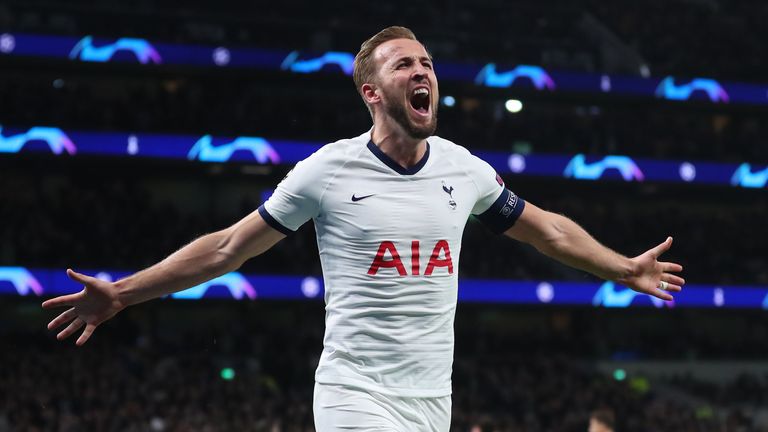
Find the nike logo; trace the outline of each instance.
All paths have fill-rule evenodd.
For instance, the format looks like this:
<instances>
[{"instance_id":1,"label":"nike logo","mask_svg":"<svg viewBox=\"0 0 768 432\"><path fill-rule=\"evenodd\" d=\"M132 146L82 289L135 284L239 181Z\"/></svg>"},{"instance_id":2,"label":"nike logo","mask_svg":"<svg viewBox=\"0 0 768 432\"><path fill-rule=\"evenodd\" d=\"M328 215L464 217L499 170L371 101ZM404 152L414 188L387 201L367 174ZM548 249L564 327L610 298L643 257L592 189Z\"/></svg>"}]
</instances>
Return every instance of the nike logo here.
<instances>
[{"instance_id":1,"label":"nike logo","mask_svg":"<svg viewBox=\"0 0 768 432\"><path fill-rule=\"evenodd\" d=\"M354 193L352 197L352 202L356 202L367 198L372 196L376 194L365 195L367 196L356 197Z\"/></svg>"}]
</instances>

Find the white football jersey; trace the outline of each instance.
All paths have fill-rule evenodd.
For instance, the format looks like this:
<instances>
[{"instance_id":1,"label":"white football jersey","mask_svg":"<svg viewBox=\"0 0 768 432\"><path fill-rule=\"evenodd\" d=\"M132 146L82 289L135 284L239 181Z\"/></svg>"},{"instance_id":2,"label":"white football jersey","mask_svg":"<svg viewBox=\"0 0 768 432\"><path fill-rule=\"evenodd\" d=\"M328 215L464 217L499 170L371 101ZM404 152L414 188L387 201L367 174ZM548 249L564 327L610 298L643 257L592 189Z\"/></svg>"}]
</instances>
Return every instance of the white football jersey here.
<instances>
[{"instance_id":1,"label":"white football jersey","mask_svg":"<svg viewBox=\"0 0 768 432\"><path fill-rule=\"evenodd\" d=\"M427 138L427 152L419 163L408 169L401 167L371 142L371 133L326 145L296 166L278 186L274 194L259 210L263 218L273 227L288 235L310 219L314 220L325 287L326 319L324 347L316 374L318 383L350 385L386 394L407 397L438 397L450 394L454 342L453 323L457 301L457 281L462 234L470 214L476 214L495 231L502 232L511 226L523 210L525 203L507 189L492 167L460 146L439 137Z\"/></svg>"}]
</instances>

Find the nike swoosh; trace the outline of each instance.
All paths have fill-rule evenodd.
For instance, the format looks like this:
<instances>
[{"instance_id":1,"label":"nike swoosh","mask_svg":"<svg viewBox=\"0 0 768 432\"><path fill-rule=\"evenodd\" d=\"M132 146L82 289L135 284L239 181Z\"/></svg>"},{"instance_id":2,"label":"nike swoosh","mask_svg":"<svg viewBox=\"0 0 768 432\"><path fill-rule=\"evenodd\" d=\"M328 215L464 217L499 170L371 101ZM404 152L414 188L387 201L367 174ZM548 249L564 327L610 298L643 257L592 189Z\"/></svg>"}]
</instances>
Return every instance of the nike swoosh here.
<instances>
[{"instance_id":1,"label":"nike swoosh","mask_svg":"<svg viewBox=\"0 0 768 432\"><path fill-rule=\"evenodd\" d=\"M367 196L365 196L357 197L353 194L352 198L351 198L353 202L356 202L365 199L374 195L376 194L365 195Z\"/></svg>"}]
</instances>

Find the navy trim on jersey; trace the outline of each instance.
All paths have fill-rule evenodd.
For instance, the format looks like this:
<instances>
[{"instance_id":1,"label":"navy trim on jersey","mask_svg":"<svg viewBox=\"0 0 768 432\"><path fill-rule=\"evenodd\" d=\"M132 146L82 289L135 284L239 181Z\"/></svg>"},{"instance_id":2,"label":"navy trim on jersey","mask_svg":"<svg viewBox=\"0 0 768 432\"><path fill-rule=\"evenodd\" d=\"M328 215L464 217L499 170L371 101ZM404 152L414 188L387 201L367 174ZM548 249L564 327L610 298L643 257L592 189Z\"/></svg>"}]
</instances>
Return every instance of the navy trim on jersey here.
<instances>
[{"instance_id":1,"label":"navy trim on jersey","mask_svg":"<svg viewBox=\"0 0 768 432\"><path fill-rule=\"evenodd\" d=\"M430 147L428 142L425 154L417 164L409 168L405 168L403 167L387 155L377 146L370 140L367 146L376 157L396 172L402 175L412 175L417 173L426 163L429 157L430 151Z\"/></svg>"},{"instance_id":2,"label":"navy trim on jersey","mask_svg":"<svg viewBox=\"0 0 768 432\"><path fill-rule=\"evenodd\" d=\"M500 234L511 228L522 213L525 206L525 202L511 191L505 188L497 200L486 211L476 217L495 233Z\"/></svg>"},{"instance_id":3,"label":"navy trim on jersey","mask_svg":"<svg viewBox=\"0 0 768 432\"><path fill-rule=\"evenodd\" d=\"M284 226L269 214L265 208L263 204L258 208L258 211L261 216L269 226L282 233L286 235L291 235L294 231L291 230Z\"/></svg>"}]
</instances>

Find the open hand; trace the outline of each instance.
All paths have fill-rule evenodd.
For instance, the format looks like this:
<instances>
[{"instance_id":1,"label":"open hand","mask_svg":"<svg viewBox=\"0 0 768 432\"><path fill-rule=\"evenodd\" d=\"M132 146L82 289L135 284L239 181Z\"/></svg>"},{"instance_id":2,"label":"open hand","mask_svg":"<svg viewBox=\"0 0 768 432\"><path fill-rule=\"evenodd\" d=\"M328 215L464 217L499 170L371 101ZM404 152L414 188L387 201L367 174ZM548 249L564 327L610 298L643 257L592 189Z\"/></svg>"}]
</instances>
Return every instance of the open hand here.
<instances>
[{"instance_id":1,"label":"open hand","mask_svg":"<svg viewBox=\"0 0 768 432\"><path fill-rule=\"evenodd\" d=\"M64 324L69 323L67 327L58 333L57 339L62 340L70 336L84 326L85 328L76 343L79 347L87 341L98 326L112 317L126 306L119 301L117 294L117 288L115 284L78 273L68 268L67 274L71 279L84 285L83 290L77 293L62 296L47 300L41 306L46 309L67 306L71 307L51 321L46 328L50 330L60 327Z\"/></svg>"},{"instance_id":2,"label":"open hand","mask_svg":"<svg viewBox=\"0 0 768 432\"><path fill-rule=\"evenodd\" d=\"M681 272L683 268L680 264L669 262L662 262L658 261L659 256L671 248L672 242L672 237L668 237L664 242L640 255L631 259L634 268L632 274L618 281L620 283L636 291L651 295L666 301L670 301L674 298L668 293L673 292L680 292L685 282L683 278L671 273Z\"/></svg>"}]
</instances>

